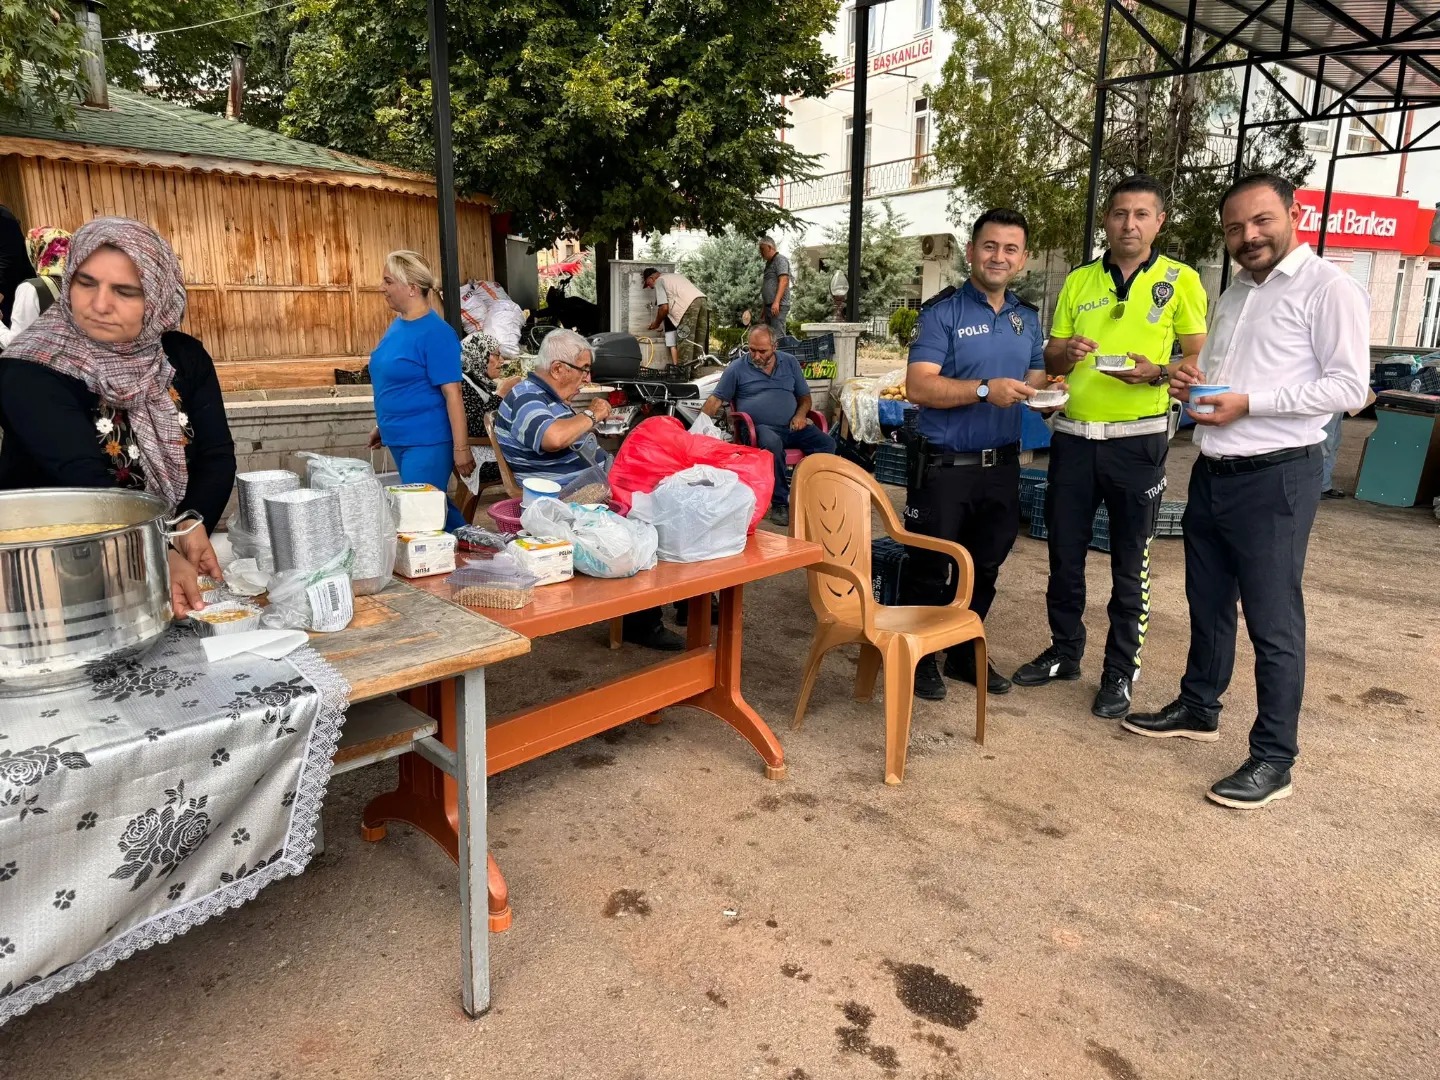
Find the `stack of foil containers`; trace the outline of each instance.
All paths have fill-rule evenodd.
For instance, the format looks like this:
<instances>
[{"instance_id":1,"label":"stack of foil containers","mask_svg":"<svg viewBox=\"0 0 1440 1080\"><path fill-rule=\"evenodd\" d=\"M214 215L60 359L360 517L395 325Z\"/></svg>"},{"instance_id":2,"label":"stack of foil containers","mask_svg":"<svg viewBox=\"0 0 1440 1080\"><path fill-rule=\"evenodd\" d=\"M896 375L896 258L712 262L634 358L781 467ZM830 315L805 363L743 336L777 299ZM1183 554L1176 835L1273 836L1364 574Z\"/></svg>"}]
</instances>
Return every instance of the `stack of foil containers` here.
<instances>
[{"instance_id":1,"label":"stack of foil containers","mask_svg":"<svg viewBox=\"0 0 1440 1080\"><path fill-rule=\"evenodd\" d=\"M264 470L240 473L236 475L237 519L232 529L232 540L237 555L243 558L255 558L260 568L267 571L275 569L265 500L270 496L300 489L301 481L297 474L287 470Z\"/></svg>"}]
</instances>

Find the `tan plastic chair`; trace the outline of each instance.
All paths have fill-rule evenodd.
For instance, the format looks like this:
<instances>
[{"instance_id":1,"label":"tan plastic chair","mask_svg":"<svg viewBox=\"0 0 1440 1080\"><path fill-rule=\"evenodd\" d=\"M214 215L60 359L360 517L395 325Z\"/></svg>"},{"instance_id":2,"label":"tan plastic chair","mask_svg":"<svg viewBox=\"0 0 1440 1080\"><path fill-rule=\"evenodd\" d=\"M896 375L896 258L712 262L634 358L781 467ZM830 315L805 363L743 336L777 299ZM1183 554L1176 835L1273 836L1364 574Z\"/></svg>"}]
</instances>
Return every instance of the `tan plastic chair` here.
<instances>
[{"instance_id":1,"label":"tan plastic chair","mask_svg":"<svg viewBox=\"0 0 1440 1080\"><path fill-rule=\"evenodd\" d=\"M494 452L501 477L501 482L509 498L519 498L522 494L521 488L504 457L499 441L495 434L495 412L491 411L484 416L484 424L489 443Z\"/></svg>"},{"instance_id":2,"label":"tan plastic chair","mask_svg":"<svg viewBox=\"0 0 1440 1080\"><path fill-rule=\"evenodd\" d=\"M970 554L957 543L906 532L879 484L859 467L835 455L806 456L795 472L792 488L792 535L821 544L825 553L822 563L807 568L810 600L819 622L807 661L793 724L799 730L825 653L838 646L860 642L861 650L854 694L856 701L870 701L881 666L885 674L886 742L885 783L901 784L905 767L913 702L914 671L921 657L974 640L977 672L975 740L984 745L987 658L981 618L968 608L975 572ZM873 599L871 558L872 510L878 511L885 532L898 543L948 555L958 563L960 576L955 599L949 606L884 606Z\"/></svg>"}]
</instances>

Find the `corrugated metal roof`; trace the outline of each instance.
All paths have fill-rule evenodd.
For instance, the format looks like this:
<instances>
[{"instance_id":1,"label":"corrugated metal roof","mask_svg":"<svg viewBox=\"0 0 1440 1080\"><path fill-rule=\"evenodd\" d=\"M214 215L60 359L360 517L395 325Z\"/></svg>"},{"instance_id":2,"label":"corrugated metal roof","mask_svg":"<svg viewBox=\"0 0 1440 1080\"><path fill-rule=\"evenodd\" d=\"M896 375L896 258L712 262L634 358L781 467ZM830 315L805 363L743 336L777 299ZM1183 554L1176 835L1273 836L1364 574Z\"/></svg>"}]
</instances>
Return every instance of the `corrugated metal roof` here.
<instances>
[{"instance_id":1,"label":"corrugated metal roof","mask_svg":"<svg viewBox=\"0 0 1440 1080\"><path fill-rule=\"evenodd\" d=\"M1214 37L1205 48L1234 33L1234 45L1349 95L1355 103L1440 102L1440 0L1209 0L1194 0L1193 25ZM1183 23L1191 16L1192 0L1134 0L1140 6L1161 12Z\"/></svg>"}]
</instances>

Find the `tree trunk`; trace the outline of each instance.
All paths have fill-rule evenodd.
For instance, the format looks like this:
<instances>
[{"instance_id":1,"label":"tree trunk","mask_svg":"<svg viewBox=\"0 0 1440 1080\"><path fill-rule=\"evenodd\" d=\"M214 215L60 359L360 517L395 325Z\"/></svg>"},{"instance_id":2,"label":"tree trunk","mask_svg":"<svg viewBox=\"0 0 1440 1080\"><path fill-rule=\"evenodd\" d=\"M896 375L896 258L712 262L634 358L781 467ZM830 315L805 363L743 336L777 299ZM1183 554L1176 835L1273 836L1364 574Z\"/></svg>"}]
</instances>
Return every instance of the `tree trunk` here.
<instances>
[{"instance_id":1,"label":"tree trunk","mask_svg":"<svg viewBox=\"0 0 1440 1080\"><path fill-rule=\"evenodd\" d=\"M614 242L604 241L595 244L593 250L597 305L599 309L599 322L601 331L611 330L610 321L611 304L610 265L614 257Z\"/></svg>"}]
</instances>

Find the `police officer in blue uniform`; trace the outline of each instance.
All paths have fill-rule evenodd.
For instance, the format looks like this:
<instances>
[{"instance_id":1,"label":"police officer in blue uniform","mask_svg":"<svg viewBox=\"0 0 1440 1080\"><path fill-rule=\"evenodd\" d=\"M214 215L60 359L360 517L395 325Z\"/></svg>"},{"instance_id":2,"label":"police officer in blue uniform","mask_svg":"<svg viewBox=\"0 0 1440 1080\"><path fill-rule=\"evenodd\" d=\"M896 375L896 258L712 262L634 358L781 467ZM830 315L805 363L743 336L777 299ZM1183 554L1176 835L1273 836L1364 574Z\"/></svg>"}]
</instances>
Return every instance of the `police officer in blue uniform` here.
<instances>
[{"instance_id":1,"label":"police officer in blue uniform","mask_svg":"<svg viewBox=\"0 0 1440 1080\"><path fill-rule=\"evenodd\" d=\"M963 286L944 290L924 305L908 360L907 397L920 407L916 439L912 442L905 519L911 531L958 542L971 553L975 571L971 607L983 620L994 598L999 569L1012 547L1019 530L1019 453L1025 401L1047 385L1039 311L1007 289L1027 264L1028 225L1023 215L1008 209L991 209L976 219L966 252L972 275ZM901 604L942 605L952 602L958 585L953 559L912 547L901 584ZM915 673L915 695L928 700L944 699L946 691L934 654L923 658ZM947 653L943 674L974 685L977 677L974 649L968 642ZM1005 694L1012 684L990 666L986 674L988 693Z\"/></svg>"}]
</instances>

